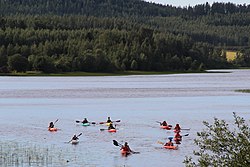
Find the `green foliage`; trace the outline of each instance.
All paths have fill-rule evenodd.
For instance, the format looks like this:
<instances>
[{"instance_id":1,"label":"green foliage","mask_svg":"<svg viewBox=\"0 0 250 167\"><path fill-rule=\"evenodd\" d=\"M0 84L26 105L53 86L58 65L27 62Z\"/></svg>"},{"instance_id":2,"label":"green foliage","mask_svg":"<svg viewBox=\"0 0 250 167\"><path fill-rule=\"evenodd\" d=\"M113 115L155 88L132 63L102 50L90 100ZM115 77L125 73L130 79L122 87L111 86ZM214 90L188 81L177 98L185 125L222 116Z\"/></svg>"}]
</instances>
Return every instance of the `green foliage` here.
<instances>
[{"instance_id":1,"label":"green foliage","mask_svg":"<svg viewBox=\"0 0 250 167\"><path fill-rule=\"evenodd\" d=\"M0 67L7 66L8 57L5 55L0 55Z\"/></svg>"},{"instance_id":2,"label":"green foliage","mask_svg":"<svg viewBox=\"0 0 250 167\"><path fill-rule=\"evenodd\" d=\"M24 57L19 54L15 54L15 55L9 57L8 60L8 65L11 70L18 72L26 72L29 62L28 64L28 59Z\"/></svg>"},{"instance_id":3,"label":"green foliage","mask_svg":"<svg viewBox=\"0 0 250 167\"><path fill-rule=\"evenodd\" d=\"M242 89L238 90L234 90L237 92L248 93L250 93L250 89Z\"/></svg>"},{"instance_id":4,"label":"green foliage","mask_svg":"<svg viewBox=\"0 0 250 167\"><path fill-rule=\"evenodd\" d=\"M215 118L213 124L209 124L208 122L204 121L203 123L207 128L201 132L197 133L199 139L195 139L195 144L199 147L199 151L194 151L194 155L198 157L198 162L193 162L191 157L186 157L186 160L183 162L189 167L202 166L206 167L211 166L219 166L236 167L234 166L248 167L250 164L250 129L248 125L243 118L240 117L233 113L234 119L234 126L227 123L223 120L218 120L220 119Z\"/></svg>"},{"instance_id":5,"label":"green foliage","mask_svg":"<svg viewBox=\"0 0 250 167\"><path fill-rule=\"evenodd\" d=\"M242 49L243 56L232 63L228 63L225 57L221 56L221 51L223 47L235 45L240 48L249 45L250 17L250 6L225 3L202 4L187 8L159 5L138 0L126 0L122 1L114 0L100 0L96 1L90 0L18 0L0 0L0 56L10 56L16 54L20 54L29 59L29 70L40 70L48 72L57 72L55 71L67 72L71 71L106 72L125 70L164 71L170 70L175 71L190 70L201 71L208 68L230 68L234 65L238 66L250 66L249 51ZM44 62L50 63L45 67ZM46 57L42 61L41 57ZM222 8L225 13L221 12Z\"/></svg>"},{"instance_id":6,"label":"green foliage","mask_svg":"<svg viewBox=\"0 0 250 167\"><path fill-rule=\"evenodd\" d=\"M51 73L56 71L55 68L54 63L52 58L47 56L36 56L33 61L34 61L32 65L32 68L33 66L34 70L41 71L45 73Z\"/></svg>"}]
</instances>

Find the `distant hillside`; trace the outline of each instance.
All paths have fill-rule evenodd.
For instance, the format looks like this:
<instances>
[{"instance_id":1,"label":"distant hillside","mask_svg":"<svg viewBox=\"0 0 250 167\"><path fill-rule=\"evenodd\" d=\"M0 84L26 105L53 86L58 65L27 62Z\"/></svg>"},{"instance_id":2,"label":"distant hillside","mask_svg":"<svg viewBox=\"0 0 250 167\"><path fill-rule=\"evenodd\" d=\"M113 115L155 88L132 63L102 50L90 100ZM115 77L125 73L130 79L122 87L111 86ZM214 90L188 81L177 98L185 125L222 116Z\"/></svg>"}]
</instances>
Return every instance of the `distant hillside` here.
<instances>
[{"instance_id":1,"label":"distant hillside","mask_svg":"<svg viewBox=\"0 0 250 167\"><path fill-rule=\"evenodd\" d=\"M217 13L220 14L246 13L250 12L250 5L238 5L231 3L214 3L211 5L207 3L201 5L197 5L193 7L182 8L169 5L166 6L158 4L151 3L140 0L0 0L0 15L19 14L28 14L33 15L40 14L50 14L63 15L67 14L80 15L94 16L103 17L114 17L121 16L125 17L130 16L136 17L149 16L159 16L163 17L168 16L178 16L182 15L195 16L208 15Z\"/></svg>"},{"instance_id":2,"label":"distant hillside","mask_svg":"<svg viewBox=\"0 0 250 167\"><path fill-rule=\"evenodd\" d=\"M0 0L0 11L2 15L15 14L29 14L33 15L40 14L38 15L45 14L50 14L63 15L67 14L92 16L107 17L107 16L111 17L124 16L122 17L133 16L166 16L170 14L166 7L146 2L139 0Z\"/></svg>"},{"instance_id":3,"label":"distant hillside","mask_svg":"<svg viewBox=\"0 0 250 167\"><path fill-rule=\"evenodd\" d=\"M0 72L8 71L37 70L46 72L69 71L89 71L93 72L114 71L138 70L151 71L198 71L211 68L229 68L241 66L250 66L250 32L250 5L238 5L230 3L218 3L197 5L193 7L181 8L150 3L139 0L0 0ZM223 51L226 48L235 48L243 55L233 61L227 62L226 56ZM15 66L17 62L23 62L17 67L24 67L17 70Z\"/></svg>"}]
</instances>

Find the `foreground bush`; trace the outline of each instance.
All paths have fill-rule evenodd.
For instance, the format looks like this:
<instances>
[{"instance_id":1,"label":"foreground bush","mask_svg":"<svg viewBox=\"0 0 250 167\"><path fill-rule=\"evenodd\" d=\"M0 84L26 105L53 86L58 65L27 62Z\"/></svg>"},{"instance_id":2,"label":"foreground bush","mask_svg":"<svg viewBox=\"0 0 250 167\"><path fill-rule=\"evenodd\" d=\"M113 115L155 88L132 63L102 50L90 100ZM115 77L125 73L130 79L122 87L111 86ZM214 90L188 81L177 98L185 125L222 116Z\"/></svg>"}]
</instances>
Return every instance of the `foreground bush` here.
<instances>
[{"instance_id":1,"label":"foreground bush","mask_svg":"<svg viewBox=\"0 0 250 167\"><path fill-rule=\"evenodd\" d=\"M193 161L192 157L187 157L184 161L185 165L188 167L200 166L205 167L212 166L225 167L223 166L232 167L246 167L250 166L250 130L248 125L243 118L240 117L233 113L234 119L234 124L230 125L223 120L220 120L214 117L214 123L210 124L204 120L203 124L207 127L201 132L197 132L198 138L194 140L195 144L199 147L199 151L194 151L195 159L197 159L197 163Z\"/></svg>"}]
</instances>

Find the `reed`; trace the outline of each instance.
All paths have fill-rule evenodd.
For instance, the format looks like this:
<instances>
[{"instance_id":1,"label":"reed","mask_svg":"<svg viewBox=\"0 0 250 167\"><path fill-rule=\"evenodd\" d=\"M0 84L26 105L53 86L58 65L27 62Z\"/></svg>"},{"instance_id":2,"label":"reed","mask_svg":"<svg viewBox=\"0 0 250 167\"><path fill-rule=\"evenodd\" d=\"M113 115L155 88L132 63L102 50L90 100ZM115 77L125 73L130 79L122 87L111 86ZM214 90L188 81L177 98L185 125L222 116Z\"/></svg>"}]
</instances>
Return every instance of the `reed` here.
<instances>
[{"instance_id":1,"label":"reed","mask_svg":"<svg viewBox=\"0 0 250 167\"><path fill-rule=\"evenodd\" d=\"M20 143L9 141L7 142L0 142L0 166L6 167L15 166L17 167L22 166L29 166L36 167L34 166L45 167L64 166L66 161L67 161L61 152L59 148L55 148L55 146L46 147L28 143Z\"/></svg>"}]
</instances>

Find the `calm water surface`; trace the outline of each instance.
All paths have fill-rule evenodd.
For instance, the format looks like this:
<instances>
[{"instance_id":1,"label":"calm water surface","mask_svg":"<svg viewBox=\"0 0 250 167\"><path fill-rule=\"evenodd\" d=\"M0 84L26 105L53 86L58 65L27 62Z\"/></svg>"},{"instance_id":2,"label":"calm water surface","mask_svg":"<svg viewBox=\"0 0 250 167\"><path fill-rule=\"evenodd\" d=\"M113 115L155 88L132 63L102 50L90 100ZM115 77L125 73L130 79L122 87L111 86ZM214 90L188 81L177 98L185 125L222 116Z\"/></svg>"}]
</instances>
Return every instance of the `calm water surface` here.
<instances>
[{"instance_id":1,"label":"calm water surface","mask_svg":"<svg viewBox=\"0 0 250 167\"><path fill-rule=\"evenodd\" d=\"M94 166L138 167L143 166L184 166L183 161L186 156L191 155L194 149L193 140L196 136L196 132L203 129L202 121L204 120L212 122L214 116L229 122L233 122L232 112L237 112L239 116L243 116L246 120L250 120L250 95L233 91L237 89L250 89L250 70L224 70L232 73L177 74L173 75L128 76L100 77L0 77L0 125L1 141L29 142L47 147L56 147L55 154L61 153L63 158L60 162L55 162L52 166ZM164 120L173 125L178 123L184 128L191 128L191 131L183 131L182 134L190 134L184 137L179 149L174 151L163 149L157 141L165 142L169 136L173 136L174 132L161 130L156 122ZM107 127L99 125L84 127L78 125L74 122L86 117L91 121L99 122L104 121L109 115L114 120L123 120L117 126L119 130L113 134L99 130ZM132 149L142 153L126 157L122 157L119 152L119 148L112 144L113 139L122 143L127 141ZM53 134L47 131L48 122L58 119L56 126L61 130ZM80 138L80 142L76 147L66 143L75 134L84 133Z\"/></svg>"}]
</instances>

